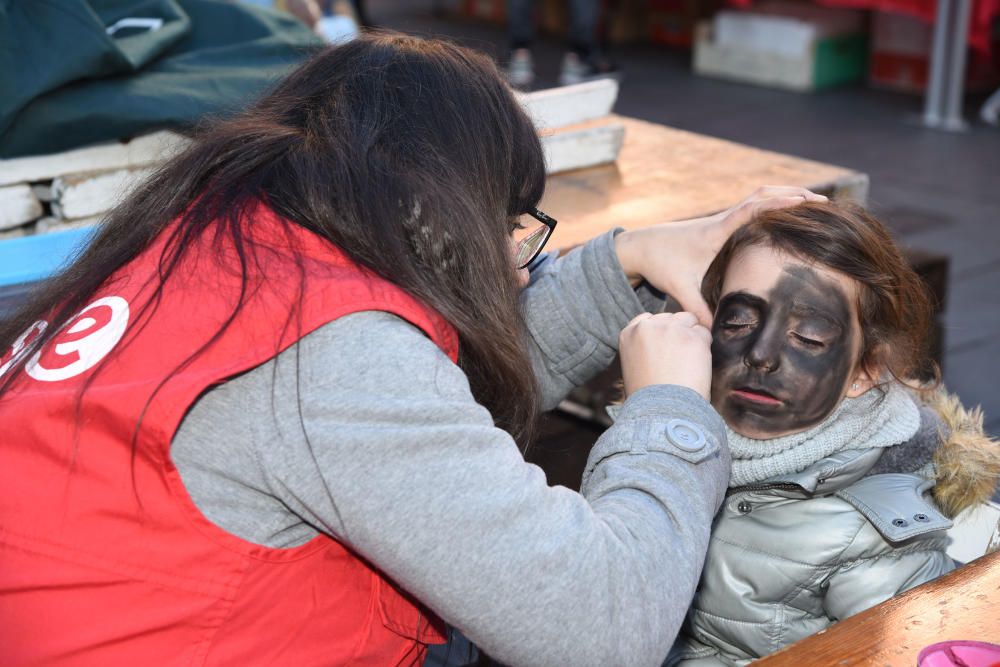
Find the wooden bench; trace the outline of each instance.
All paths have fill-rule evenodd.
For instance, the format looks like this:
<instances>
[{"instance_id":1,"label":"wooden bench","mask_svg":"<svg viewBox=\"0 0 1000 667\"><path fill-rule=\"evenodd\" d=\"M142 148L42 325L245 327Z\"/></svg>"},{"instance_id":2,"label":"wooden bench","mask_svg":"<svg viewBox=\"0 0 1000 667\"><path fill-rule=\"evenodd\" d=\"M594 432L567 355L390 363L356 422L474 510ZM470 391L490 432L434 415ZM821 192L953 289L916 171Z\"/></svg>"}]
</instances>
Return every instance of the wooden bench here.
<instances>
[{"instance_id":1,"label":"wooden bench","mask_svg":"<svg viewBox=\"0 0 1000 667\"><path fill-rule=\"evenodd\" d=\"M800 641L754 663L758 667L850 667L854 666L891 667L915 667L920 650L928 645L949 640L971 640L1000 643L1000 551L980 558L934 581L927 583L834 625L828 629Z\"/></svg>"}]
</instances>

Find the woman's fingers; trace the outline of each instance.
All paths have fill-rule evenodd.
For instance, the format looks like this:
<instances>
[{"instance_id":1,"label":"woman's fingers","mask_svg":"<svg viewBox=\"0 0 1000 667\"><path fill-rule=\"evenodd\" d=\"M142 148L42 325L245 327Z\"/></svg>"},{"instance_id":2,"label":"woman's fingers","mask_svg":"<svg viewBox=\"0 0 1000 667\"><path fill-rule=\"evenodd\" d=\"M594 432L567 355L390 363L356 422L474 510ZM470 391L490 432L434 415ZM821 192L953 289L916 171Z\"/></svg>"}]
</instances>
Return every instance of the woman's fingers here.
<instances>
[{"instance_id":1,"label":"woman's fingers","mask_svg":"<svg viewBox=\"0 0 1000 667\"><path fill-rule=\"evenodd\" d=\"M700 281L694 281L684 285L679 285L674 294L670 294L679 304L684 311L694 319L694 323L700 324L706 327L711 327L713 316L708 306L705 302L700 292Z\"/></svg>"},{"instance_id":2,"label":"woman's fingers","mask_svg":"<svg viewBox=\"0 0 1000 667\"><path fill-rule=\"evenodd\" d=\"M674 314L675 320L680 325L689 327L703 340L709 344L713 341L710 329L711 322L706 325L702 317L697 314L686 309L682 311ZM706 306L706 313L709 311Z\"/></svg>"},{"instance_id":3,"label":"woman's fingers","mask_svg":"<svg viewBox=\"0 0 1000 667\"><path fill-rule=\"evenodd\" d=\"M764 198L770 197L799 196L808 201L824 202L828 200L827 196L815 193L805 188L794 186L760 186L751 197Z\"/></svg>"},{"instance_id":4,"label":"woman's fingers","mask_svg":"<svg viewBox=\"0 0 1000 667\"><path fill-rule=\"evenodd\" d=\"M828 201L827 197L812 192L804 188L792 186L763 186L724 214L722 222L721 236L726 237L738 228L750 220L761 211L784 208L801 204L805 202L823 202Z\"/></svg>"},{"instance_id":5,"label":"woman's fingers","mask_svg":"<svg viewBox=\"0 0 1000 667\"><path fill-rule=\"evenodd\" d=\"M752 216L762 211L768 210L779 209L798 205L808 201L803 195L780 195L754 200L750 206Z\"/></svg>"},{"instance_id":6,"label":"woman's fingers","mask_svg":"<svg viewBox=\"0 0 1000 667\"><path fill-rule=\"evenodd\" d=\"M693 313L685 311L678 312L673 314L673 320L678 324L684 326L693 327L698 324L698 319Z\"/></svg>"},{"instance_id":7,"label":"woman's fingers","mask_svg":"<svg viewBox=\"0 0 1000 667\"><path fill-rule=\"evenodd\" d=\"M657 384L673 384L689 387L708 399L711 380L710 334L699 322L694 314L686 312L672 314L668 313L636 317L622 332L620 338L620 353L625 390L629 395L646 386Z\"/></svg>"},{"instance_id":8,"label":"woman's fingers","mask_svg":"<svg viewBox=\"0 0 1000 667\"><path fill-rule=\"evenodd\" d=\"M643 312L631 319L628 324L625 328L630 327L643 320L651 318L654 314L647 312Z\"/></svg>"}]
</instances>

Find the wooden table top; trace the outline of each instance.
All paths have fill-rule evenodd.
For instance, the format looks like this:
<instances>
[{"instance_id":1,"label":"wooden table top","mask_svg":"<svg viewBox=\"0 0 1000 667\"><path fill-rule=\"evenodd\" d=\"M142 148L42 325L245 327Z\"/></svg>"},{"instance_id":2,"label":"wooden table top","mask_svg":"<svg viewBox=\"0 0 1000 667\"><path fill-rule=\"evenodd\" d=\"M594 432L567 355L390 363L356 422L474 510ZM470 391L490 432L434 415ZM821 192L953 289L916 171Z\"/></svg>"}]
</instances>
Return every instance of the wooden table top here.
<instances>
[{"instance_id":1,"label":"wooden table top","mask_svg":"<svg viewBox=\"0 0 1000 667\"><path fill-rule=\"evenodd\" d=\"M978 559L938 579L911 590L753 663L755 667L847 667L852 666L895 667L916 667L919 652L928 645L949 640L970 640L1000 643L1000 551Z\"/></svg>"},{"instance_id":2,"label":"wooden table top","mask_svg":"<svg viewBox=\"0 0 1000 667\"><path fill-rule=\"evenodd\" d=\"M624 145L616 163L549 176L545 195L539 207L560 221L551 241L552 247L564 249L577 245L616 226L634 229L658 223L704 216L723 210L743 199L760 185L797 185L828 195L849 196L863 203L867 196L868 180L867 175L844 168L794 157L613 114L610 121L625 124Z\"/></svg>"}]
</instances>

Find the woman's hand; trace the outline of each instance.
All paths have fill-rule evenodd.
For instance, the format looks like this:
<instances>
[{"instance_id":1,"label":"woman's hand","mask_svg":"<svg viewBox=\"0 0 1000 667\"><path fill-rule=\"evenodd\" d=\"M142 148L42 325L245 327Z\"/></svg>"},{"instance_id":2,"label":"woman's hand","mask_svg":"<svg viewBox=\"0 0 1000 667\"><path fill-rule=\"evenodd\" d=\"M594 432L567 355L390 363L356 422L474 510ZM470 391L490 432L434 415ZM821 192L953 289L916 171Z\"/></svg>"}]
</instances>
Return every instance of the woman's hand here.
<instances>
[{"instance_id":1,"label":"woman's hand","mask_svg":"<svg viewBox=\"0 0 1000 667\"><path fill-rule=\"evenodd\" d=\"M661 384L681 385L692 389L708 400L711 386L711 334L707 328L701 325L693 314L688 312L655 314L643 313L636 317L622 330L619 340L619 349L626 396L648 385Z\"/></svg>"},{"instance_id":2,"label":"woman's hand","mask_svg":"<svg viewBox=\"0 0 1000 667\"><path fill-rule=\"evenodd\" d=\"M615 238L617 254L627 276L635 284L644 279L654 287L674 298L684 310L693 313L704 326L711 326L712 316L701 295L701 281L709 265L725 241L735 230L761 211L792 206L808 201L827 201L826 197L798 187L769 186L760 188L734 207L713 216L685 221L668 223L621 233Z\"/></svg>"}]
</instances>

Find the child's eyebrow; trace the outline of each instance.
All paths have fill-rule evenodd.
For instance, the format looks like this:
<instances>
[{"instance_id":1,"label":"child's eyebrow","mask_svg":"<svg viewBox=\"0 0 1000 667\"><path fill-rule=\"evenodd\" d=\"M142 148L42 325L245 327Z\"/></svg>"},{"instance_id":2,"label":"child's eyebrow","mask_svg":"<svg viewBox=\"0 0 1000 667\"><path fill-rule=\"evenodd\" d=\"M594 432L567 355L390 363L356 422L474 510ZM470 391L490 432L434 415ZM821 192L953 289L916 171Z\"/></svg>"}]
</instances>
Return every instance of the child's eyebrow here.
<instances>
[{"instance_id":1,"label":"child's eyebrow","mask_svg":"<svg viewBox=\"0 0 1000 667\"><path fill-rule=\"evenodd\" d=\"M846 328L846 324L840 320L837 316L824 309L818 308L812 305L800 302L794 302L791 311L793 315L806 318L818 319L832 327L842 331Z\"/></svg>"},{"instance_id":2,"label":"child's eyebrow","mask_svg":"<svg viewBox=\"0 0 1000 667\"><path fill-rule=\"evenodd\" d=\"M767 305L767 301L761 297L742 290L728 293L720 299L720 307L731 305L735 303L749 306L762 311Z\"/></svg>"}]
</instances>

